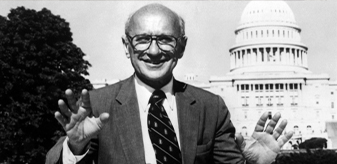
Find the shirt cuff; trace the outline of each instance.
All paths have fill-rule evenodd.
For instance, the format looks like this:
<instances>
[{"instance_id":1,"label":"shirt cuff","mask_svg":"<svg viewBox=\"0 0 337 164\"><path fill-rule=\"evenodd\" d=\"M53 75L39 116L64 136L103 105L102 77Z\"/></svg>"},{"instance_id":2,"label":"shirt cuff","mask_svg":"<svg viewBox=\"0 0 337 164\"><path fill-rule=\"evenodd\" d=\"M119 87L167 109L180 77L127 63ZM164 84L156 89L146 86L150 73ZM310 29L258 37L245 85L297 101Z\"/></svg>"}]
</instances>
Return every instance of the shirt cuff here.
<instances>
[{"instance_id":1,"label":"shirt cuff","mask_svg":"<svg viewBox=\"0 0 337 164\"><path fill-rule=\"evenodd\" d=\"M63 164L75 164L85 157L89 151L89 149L82 155L74 155L71 151L68 145L69 138L67 136L63 143L63 147L62 158Z\"/></svg>"}]
</instances>

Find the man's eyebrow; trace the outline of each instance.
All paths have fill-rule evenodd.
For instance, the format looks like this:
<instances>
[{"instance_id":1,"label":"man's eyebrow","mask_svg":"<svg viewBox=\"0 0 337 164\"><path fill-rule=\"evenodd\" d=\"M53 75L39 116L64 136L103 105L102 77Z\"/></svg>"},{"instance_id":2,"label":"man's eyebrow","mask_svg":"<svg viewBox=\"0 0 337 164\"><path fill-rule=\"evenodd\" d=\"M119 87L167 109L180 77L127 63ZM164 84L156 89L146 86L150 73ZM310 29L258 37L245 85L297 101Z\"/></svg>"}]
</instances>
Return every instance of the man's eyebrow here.
<instances>
[{"instance_id":1,"label":"man's eyebrow","mask_svg":"<svg viewBox=\"0 0 337 164\"><path fill-rule=\"evenodd\" d=\"M145 33L142 33L138 34L132 34L134 35L127 34L132 37L134 36L138 36L151 35L146 33Z\"/></svg>"},{"instance_id":2,"label":"man's eyebrow","mask_svg":"<svg viewBox=\"0 0 337 164\"><path fill-rule=\"evenodd\" d=\"M139 35L151 35L147 33L142 33L140 34L136 34Z\"/></svg>"},{"instance_id":3,"label":"man's eyebrow","mask_svg":"<svg viewBox=\"0 0 337 164\"><path fill-rule=\"evenodd\" d=\"M172 34L162 33L154 35L153 34L145 33L141 33L139 34L135 34L135 36L139 36L143 35L146 36L144 35L151 36L174 36Z\"/></svg>"}]
</instances>

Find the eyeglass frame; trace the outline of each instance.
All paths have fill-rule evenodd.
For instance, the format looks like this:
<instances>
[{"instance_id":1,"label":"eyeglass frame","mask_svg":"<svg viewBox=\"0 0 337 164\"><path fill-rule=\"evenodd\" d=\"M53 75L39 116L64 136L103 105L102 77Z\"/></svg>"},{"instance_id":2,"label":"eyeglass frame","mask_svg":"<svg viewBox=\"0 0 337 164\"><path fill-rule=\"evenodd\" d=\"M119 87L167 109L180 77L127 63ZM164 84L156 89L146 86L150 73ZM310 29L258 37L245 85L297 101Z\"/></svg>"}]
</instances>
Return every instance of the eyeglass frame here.
<instances>
[{"instance_id":1,"label":"eyeglass frame","mask_svg":"<svg viewBox=\"0 0 337 164\"><path fill-rule=\"evenodd\" d=\"M131 46L134 50L139 51L145 51L149 49L152 44L152 41L155 40L156 40L156 43L158 47L161 51L170 52L166 50L164 50L162 49L159 44L157 38L160 36L168 36L174 38L176 42L176 44L173 48L173 50L175 50L178 44L178 40L179 42L181 38L185 37L185 35L183 35L179 37L178 38L172 35L146 35L142 34L138 35L134 35L132 38L129 34L124 34L126 35ZM132 40L136 37L142 35L147 36L151 36L151 40L149 46L144 50L139 50L134 47L136 46L132 44Z\"/></svg>"}]
</instances>

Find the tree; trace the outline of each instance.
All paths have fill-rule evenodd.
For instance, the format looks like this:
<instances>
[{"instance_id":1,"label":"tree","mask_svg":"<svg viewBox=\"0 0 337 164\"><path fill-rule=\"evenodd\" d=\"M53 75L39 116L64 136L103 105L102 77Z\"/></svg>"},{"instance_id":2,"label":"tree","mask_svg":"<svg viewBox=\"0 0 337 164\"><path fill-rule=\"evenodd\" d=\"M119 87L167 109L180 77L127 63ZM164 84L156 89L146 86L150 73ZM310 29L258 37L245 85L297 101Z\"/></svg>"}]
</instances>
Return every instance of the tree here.
<instances>
[{"instance_id":1,"label":"tree","mask_svg":"<svg viewBox=\"0 0 337 164\"><path fill-rule=\"evenodd\" d=\"M64 89L71 88L77 92L84 88L91 90L92 86L89 81L83 77L88 74L87 69L91 66L89 62L83 59L85 55L82 50L72 43L72 35L68 23L59 16L55 16L49 10L44 8L40 11L30 10L23 7L19 7L11 10L7 17L0 17L0 86L0 163L6 161L10 163L33 163L35 164L44 163L46 153L54 144L57 139L64 133L62 128L54 117L54 112L58 110L57 101L64 96Z\"/></svg>"}]
</instances>

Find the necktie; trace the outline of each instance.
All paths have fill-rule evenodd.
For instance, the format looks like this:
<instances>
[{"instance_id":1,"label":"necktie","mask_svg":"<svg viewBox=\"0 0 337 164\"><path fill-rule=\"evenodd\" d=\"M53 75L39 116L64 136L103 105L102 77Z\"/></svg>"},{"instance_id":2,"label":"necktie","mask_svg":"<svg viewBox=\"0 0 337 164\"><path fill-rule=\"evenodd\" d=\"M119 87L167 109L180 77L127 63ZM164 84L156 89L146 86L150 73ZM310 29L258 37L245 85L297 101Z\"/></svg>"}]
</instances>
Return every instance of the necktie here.
<instances>
[{"instance_id":1,"label":"necktie","mask_svg":"<svg viewBox=\"0 0 337 164\"><path fill-rule=\"evenodd\" d=\"M168 117L166 112L162 104L166 97L163 91L159 90L155 90L152 95L149 101L150 105L148 116L148 128L149 134L156 156L157 164L181 164L181 154L174 129L170 120Z\"/></svg>"}]
</instances>

